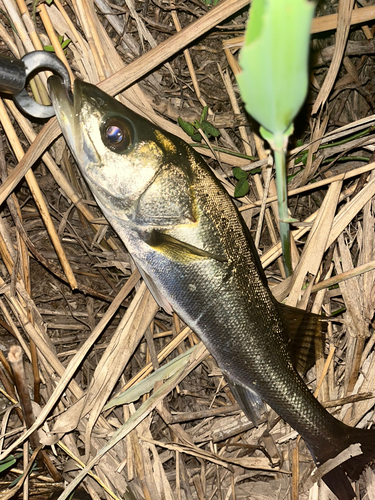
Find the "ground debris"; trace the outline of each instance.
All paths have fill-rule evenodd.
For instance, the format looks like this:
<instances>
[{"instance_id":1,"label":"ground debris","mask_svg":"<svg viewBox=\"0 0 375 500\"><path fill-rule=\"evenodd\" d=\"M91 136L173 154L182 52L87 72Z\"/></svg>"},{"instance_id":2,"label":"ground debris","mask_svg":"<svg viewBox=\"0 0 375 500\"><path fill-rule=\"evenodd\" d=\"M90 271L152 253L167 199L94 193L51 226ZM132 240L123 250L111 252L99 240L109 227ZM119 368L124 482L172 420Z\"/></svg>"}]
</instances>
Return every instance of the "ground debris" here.
<instances>
[{"instance_id":1,"label":"ground debris","mask_svg":"<svg viewBox=\"0 0 375 500\"><path fill-rule=\"evenodd\" d=\"M310 498L325 498L326 486L314 483L312 456L294 431L269 408L256 426L244 416L212 358L195 335L176 315L170 316L156 306L124 246L102 216L62 140L54 142L60 131L53 120L45 127L27 120L9 100L0 100L0 200L0 363L2 434L0 442L0 489L13 488L12 481L22 475L22 416L6 356L13 344L23 347L25 373L37 423L44 424L38 436L51 463L49 470L31 470L28 487L30 494L48 498L52 491L62 492L63 484L53 480L53 469L70 484L85 465L92 463L92 475L83 477L82 485L92 498L204 500ZM254 236L262 203L268 207L258 249L274 296L290 304L335 317L329 325L325 354L306 375L306 381L324 406L346 423L363 427L372 425L375 388L374 370L374 281L375 277L374 204L375 187L374 28L369 6L352 11L363 16L353 24L337 61L337 1L320 4L313 28L309 96L297 120L289 148L289 208L294 219L293 236L298 263L293 279L284 279L280 266L273 180L265 197L266 172L250 172L256 166L266 167L269 151L259 138L257 126L244 114L234 74L247 16L244 0L222 0L216 9L209 0L176 2L118 0L114 3L87 0L37 5L34 24L31 5L4 0L0 15L0 48L3 55L20 57L20 51L40 50L50 44L76 77L95 84L162 127L192 143L177 122L179 117L193 124L208 105L208 121L220 131L220 138L210 140L214 152L203 143L197 147L232 196L234 192L233 166L249 172L250 192L236 202ZM147 386L149 376L195 346L182 362L183 372L171 372ZM368 467L358 483L359 499L374 498L374 472ZM135 386L137 397L109 408L111 399ZM328 76L336 71L328 95L320 93ZM44 86L47 78L42 73L33 91Z\"/></svg>"}]
</instances>

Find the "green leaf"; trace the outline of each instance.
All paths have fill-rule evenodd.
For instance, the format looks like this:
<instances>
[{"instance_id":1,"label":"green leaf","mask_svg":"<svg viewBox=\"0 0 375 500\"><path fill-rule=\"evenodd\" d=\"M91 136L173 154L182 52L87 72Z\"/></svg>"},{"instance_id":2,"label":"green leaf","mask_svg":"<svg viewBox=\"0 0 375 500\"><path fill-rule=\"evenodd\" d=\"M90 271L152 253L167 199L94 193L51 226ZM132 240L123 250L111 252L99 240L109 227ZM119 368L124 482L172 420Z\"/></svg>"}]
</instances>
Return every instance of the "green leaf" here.
<instances>
[{"instance_id":1,"label":"green leaf","mask_svg":"<svg viewBox=\"0 0 375 500\"><path fill-rule=\"evenodd\" d=\"M247 172L251 175L254 175L258 173L261 173L262 170L261 167L257 167L257 168L252 169L249 171Z\"/></svg>"},{"instance_id":2,"label":"green leaf","mask_svg":"<svg viewBox=\"0 0 375 500\"><path fill-rule=\"evenodd\" d=\"M201 116L201 121L202 121L207 119L208 111L208 107L207 105L203 108Z\"/></svg>"},{"instance_id":3,"label":"green leaf","mask_svg":"<svg viewBox=\"0 0 375 500\"><path fill-rule=\"evenodd\" d=\"M71 39L67 38L69 39L67 39L61 43L62 50L63 49L64 49L68 46L71 41Z\"/></svg>"},{"instance_id":4,"label":"green leaf","mask_svg":"<svg viewBox=\"0 0 375 500\"><path fill-rule=\"evenodd\" d=\"M66 39L64 42L64 36L60 36L62 35L58 36L58 40L63 50L68 46L71 41L71 39ZM43 47L44 50L50 52L54 52L54 49L52 45L47 45Z\"/></svg>"},{"instance_id":5,"label":"green leaf","mask_svg":"<svg viewBox=\"0 0 375 500\"><path fill-rule=\"evenodd\" d=\"M232 170L233 176L238 180L247 179L248 175L248 173L240 168L241 167L234 167Z\"/></svg>"},{"instance_id":6,"label":"green leaf","mask_svg":"<svg viewBox=\"0 0 375 500\"><path fill-rule=\"evenodd\" d=\"M249 184L247 179L243 178L244 179L239 180L235 188L234 195L234 197L241 197L246 195L249 191Z\"/></svg>"},{"instance_id":7,"label":"green leaf","mask_svg":"<svg viewBox=\"0 0 375 500\"><path fill-rule=\"evenodd\" d=\"M297 164L301 162L306 166L308 154L308 151L305 151L297 157L295 158L294 163Z\"/></svg>"},{"instance_id":8,"label":"green leaf","mask_svg":"<svg viewBox=\"0 0 375 500\"><path fill-rule=\"evenodd\" d=\"M199 120L195 119L192 125L197 129L201 128L201 124Z\"/></svg>"},{"instance_id":9,"label":"green leaf","mask_svg":"<svg viewBox=\"0 0 375 500\"><path fill-rule=\"evenodd\" d=\"M195 133L195 134L191 136L193 141L197 142L201 142L202 140L202 135L199 132Z\"/></svg>"},{"instance_id":10,"label":"green leaf","mask_svg":"<svg viewBox=\"0 0 375 500\"><path fill-rule=\"evenodd\" d=\"M268 132L284 134L298 112L305 98L308 85L308 59L310 30L315 4L307 0L253 0L250 12L249 20L245 36L245 42L240 55L240 64L242 72L237 75L237 80L246 109Z\"/></svg>"},{"instance_id":11,"label":"green leaf","mask_svg":"<svg viewBox=\"0 0 375 500\"><path fill-rule=\"evenodd\" d=\"M2 472L12 467L16 462L16 460L14 456L13 455L9 455L7 458L0 462L0 472Z\"/></svg>"},{"instance_id":12,"label":"green leaf","mask_svg":"<svg viewBox=\"0 0 375 500\"><path fill-rule=\"evenodd\" d=\"M262 137L266 140L271 144L271 140L272 141L274 137L274 133L266 129L265 127L261 126L259 130Z\"/></svg>"},{"instance_id":13,"label":"green leaf","mask_svg":"<svg viewBox=\"0 0 375 500\"><path fill-rule=\"evenodd\" d=\"M196 130L194 126L190 123L183 120L182 119L180 116L178 119L178 122L180 126L189 136L193 137L196 132ZM195 140L194 138L193 140Z\"/></svg>"},{"instance_id":14,"label":"green leaf","mask_svg":"<svg viewBox=\"0 0 375 500\"><path fill-rule=\"evenodd\" d=\"M302 156L301 161L304 165L305 167L307 163L308 153L308 152L305 152ZM313 160L315 159L315 155L313 155Z\"/></svg>"},{"instance_id":15,"label":"green leaf","mask_svg":"<svg viewBox=\"0 0 375 500\"><path fill-rule=\"evenodd\" d=\"M288 183L296 176L301 172L304 170L302 169L301 169L296 172L287 176L287 183Z\"/></svg>"},{"instance_id":16,"label":"green leaf","mask_svg":"<svg viewBox=\"0 0 375 500\"><path fill-rule=\"evenodd\" d=\"M201 127L207 136L219 137L220 135L220 131L217 129L210 123L204 119L202 119L201 123Z\"/></svg>"},{"instance_id":17,"label":"green leaf","mask_svg":"<svg viewBox=\"0 0 375 500\"><path fill-rule=\"evenodd\" d=\"M217 137L220 135L220 131L218 130L211 124L203 118L201 118L201 122L196 119L195 118L194 123L185 122L180 116L178 122L180 126L194 141L199 142L202 140L202 136L197 129L201 128L207 137L208 138L212 137ZM202 117L207 116L207 112L208 108L206 105L202 112Z\"/></svg>"}]
</instances>

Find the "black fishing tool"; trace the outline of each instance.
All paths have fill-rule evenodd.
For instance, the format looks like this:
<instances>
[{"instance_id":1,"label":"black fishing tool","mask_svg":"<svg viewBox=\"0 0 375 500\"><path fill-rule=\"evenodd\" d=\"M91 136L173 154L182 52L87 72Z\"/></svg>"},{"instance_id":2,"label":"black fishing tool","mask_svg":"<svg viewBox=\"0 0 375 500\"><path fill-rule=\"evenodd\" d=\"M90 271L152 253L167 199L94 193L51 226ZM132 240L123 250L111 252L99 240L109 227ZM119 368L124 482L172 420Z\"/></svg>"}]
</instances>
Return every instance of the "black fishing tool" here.
<instances>
[{"instance_id":1,"label":"black fishing tool","mask_svg":"<svg viewBox=\"0 0 375 500\"><path fill-rule=\"evenodd\" d=\"M35 101L27 92L25 88L28 79L40 71L49 70L58 75L62 80L63 85L69 92L71 83L69 73L62 61L54 53L43 51L35 51L27 54L21 59L0 56L0 92L13 95L13 99L21 110L32 117L44 119L50 118L55 115L54 107L40 104Z\"/></svg>"}]
</instances>

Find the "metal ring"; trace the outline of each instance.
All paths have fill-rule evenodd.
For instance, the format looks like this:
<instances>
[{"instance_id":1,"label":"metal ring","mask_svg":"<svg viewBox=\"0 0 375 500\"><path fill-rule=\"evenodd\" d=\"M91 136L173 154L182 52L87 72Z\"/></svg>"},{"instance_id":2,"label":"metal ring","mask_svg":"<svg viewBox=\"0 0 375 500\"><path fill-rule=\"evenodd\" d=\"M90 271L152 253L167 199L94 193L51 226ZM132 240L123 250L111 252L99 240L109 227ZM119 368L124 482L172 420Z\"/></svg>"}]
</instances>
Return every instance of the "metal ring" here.
<instances>
[{"instance_id":1,"label":"metal ring","mask_svg":"<svg viewBox=\"0 0 375 500\"><path fill-rule=\"evenodd\" d=\"M67 69L60 59L55 54L44 51L36 51L26 54L21 60L25 63L26 78L30 77L33 74L42 70L49 70L58 75L62 80L64 87L70 92L71 83L69 73ZM54 107L52 105L48 106L39 104L31 97L30 98L25 88L23 91L14 97L14 100L20 108L32 117L45 119L50 118L55 115Z\"/></svg>"}]
</instances>

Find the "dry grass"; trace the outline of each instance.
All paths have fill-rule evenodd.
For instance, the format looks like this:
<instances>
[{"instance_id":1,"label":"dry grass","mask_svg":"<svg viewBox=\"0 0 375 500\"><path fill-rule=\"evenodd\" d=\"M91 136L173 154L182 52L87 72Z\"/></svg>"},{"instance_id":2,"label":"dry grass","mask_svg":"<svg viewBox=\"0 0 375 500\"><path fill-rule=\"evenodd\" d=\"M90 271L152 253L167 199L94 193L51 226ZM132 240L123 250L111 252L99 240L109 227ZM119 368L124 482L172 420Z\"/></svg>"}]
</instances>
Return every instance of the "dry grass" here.
<instances>
[{"instance_id":1,"label":"dry grass","mask_svg":"<svg viewBox=\"0 0 375 500\"><path fill-rule=\"evenodd\" d=\"M309 453L294 431L271 411L255 428L239 410L218 368L198 339L176 316L170 317L157 307L117 236L109 229L71 161L54 118L43 126L27 121L9 100L1 100L0 211L0 349L1 407L0 464L9 454L28 453L23 444L36 428L41 426L42 458L48 469L32 472L28 480L11 487L10 482L21 474L18 463L0 477L0 499L11 498L16 492L47 497L66 480L69 485L61 499L82 482L92 498L156 499L241 499L328 498L326 488L310 476L314 466ZM309 372L307 382L323 404L349 425L368 425L372 421L375 390L374 330L374 243L375 147L373 102L375 6L353 8L353 0L342 0L323 3L313 24L311 84L308 101L296 125L295 143L290 145L290 209L299 222L293 230L294 275L284 280L278 238L274 180L270 174L268 150L243 115L233 73L238 72L237 56L246 19L246 0L223 0L213 9L195 0L184 3L126 0L121 7L98 0L75 0L36 7L36 26L32 18L32 7L21 0L2 0L0 19L1 53L16 56L52 44L73 75L95 84L162 127L190 142L176 123L178 115L191 122L200 115L203 106L209 105L209 121L222 131L218 145L228 151L213 154L209 149L198 148L233 195L232 166L248 170L261 165L261 173L252 175L250 195L240 200L240 209L255 236L274 295L287 303L316 312L337 313L338 322L329 326L326 356ZM24 433L10 368L4 356L14 342L22 346L25 354L26 381L36 401L35 424ZM146 377L195 345L194 349L164 374L164 381ZM31 87L37 99L47 104L46 75L41 74ZM105 408L109 401L124 389L135 387L133 396L116 408ZM369 469L363 479L369 500L374 497L374 475ZM72 39L64 55L57 34ZM252 164L237 153L258 156ZM300 163L301 152L306 152L305 164Z\"/></svg>"}]
</instances>

